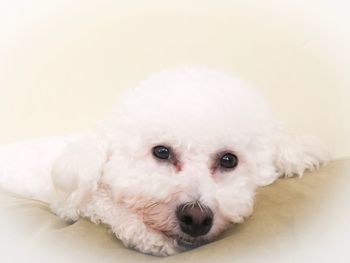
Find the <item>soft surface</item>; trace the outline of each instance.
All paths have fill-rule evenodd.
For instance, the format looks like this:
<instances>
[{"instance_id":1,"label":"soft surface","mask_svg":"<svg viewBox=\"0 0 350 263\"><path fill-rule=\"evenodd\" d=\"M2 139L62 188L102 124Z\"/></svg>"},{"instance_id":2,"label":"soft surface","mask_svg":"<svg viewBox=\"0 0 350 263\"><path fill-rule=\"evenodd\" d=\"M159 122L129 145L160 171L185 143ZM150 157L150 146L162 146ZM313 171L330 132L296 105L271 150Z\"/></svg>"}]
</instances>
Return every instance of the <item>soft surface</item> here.
<instances>
[{"instance_id":1,"label":"soft surface","mask_svg":"<svg viewBox=\"0 0 350 263\"><path fill-rule=\"evenodd\" d=\"M11 262L45 262L45 260L53 262L216 262L348 262L350 255L348 248L350 241L350 193L348 189L350 182L350 159L345 159L332 162L318 172L308 173L302 178L281 179L274 184L263 188L259 191L253 215L246 222L231 229L220 240L191 251L167 258L160 258L144 255L126 248L117 240L102 226L95 225L85 220L81 220L71 225L67 224L51 213L45 205L35 201L25 200L2 191L0 195L0 212L2 216L0 220L0 245L0 261L4 263Z\"/></svg>"}]
</instances>

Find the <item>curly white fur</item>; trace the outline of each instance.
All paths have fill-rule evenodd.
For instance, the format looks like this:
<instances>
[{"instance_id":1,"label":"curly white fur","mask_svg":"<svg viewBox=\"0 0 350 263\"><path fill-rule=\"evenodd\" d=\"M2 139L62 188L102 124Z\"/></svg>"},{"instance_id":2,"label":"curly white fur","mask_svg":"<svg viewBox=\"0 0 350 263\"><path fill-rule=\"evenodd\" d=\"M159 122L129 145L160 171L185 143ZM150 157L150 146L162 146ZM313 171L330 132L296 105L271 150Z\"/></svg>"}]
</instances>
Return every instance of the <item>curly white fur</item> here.
<instances>
[{"instance_id":1,"label":"curly white fur","mask_svg":"<svg viewBox=\"0 0 350 263\"><path fill-rule=\"evenodd\" d=\"M233 223L238 223L251 214L254 201L254 193L257 187L272 183L280 176L302 175L306 169L312 170L327 160L328 155L323 146L314 139L292 136L283 131L275 120L264 100L246 83L221 72L199 68L181 68L161 72L140 83L137 88L125 95L113 113L92 131L86 134L3 146L0 150L0 183L4 187L28 197L40 199L48 203L58 215L68 220L76 220L80 217L85 217L97 223L102 222L110 226L115 235L127 246L152 255L171 255L185 249L178 244L178 239L185 239L189 242L201 244L213 240ZM208 233L196 239L181 232L175 214L177 206L187 202L199 202L213 211L214 217L213 225ZM177 153L180 167L156 160L150 150L157 145L168 145ZM237 167L231 170L213 169L218 152L230 151L238 156L239 162Z\"/></svg>"}]
</instances>

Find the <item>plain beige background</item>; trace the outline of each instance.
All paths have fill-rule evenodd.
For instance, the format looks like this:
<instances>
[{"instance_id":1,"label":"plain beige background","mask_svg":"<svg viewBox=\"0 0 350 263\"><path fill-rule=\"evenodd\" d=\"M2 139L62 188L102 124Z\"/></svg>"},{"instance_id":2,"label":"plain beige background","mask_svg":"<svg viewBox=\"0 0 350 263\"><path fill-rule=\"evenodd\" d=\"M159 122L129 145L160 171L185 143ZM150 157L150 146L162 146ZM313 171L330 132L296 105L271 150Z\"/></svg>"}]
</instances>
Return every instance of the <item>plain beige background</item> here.
<instances>
[{"instance_id":1,"label":"plain beige background","mask_svg":"<svg viewBox=\"0 0 350 263\"><path fill-rule=\"evenodd\" d=\"M0 1L0 143L29 138L63 134L88 128L110 111L122 89L131 87L149 74L162 69L185 64L204 65L225 70L252 82L270 101L276 115L294 131L318 136L328 144L335 157L350 156L350 105L350 2L337 0L229 1L180 0L174 1L50 1L30 0L24 1Z\"/></svg>"}]
</instances>

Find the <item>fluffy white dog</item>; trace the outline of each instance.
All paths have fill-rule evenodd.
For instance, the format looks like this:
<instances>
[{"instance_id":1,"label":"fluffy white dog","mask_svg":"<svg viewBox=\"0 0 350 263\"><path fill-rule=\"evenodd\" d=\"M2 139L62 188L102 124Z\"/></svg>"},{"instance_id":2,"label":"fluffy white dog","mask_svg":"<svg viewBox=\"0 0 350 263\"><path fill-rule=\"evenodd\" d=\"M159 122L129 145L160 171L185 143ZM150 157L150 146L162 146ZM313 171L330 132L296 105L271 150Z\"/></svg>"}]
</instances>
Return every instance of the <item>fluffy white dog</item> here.
<instances>
[{"instance_id":1,"label":"fluffy white dog","mask_svg":"<svg viewBox=\"0 0 350 263\"><path fill-rule=\"evenodd\" d=\"M85 217L96 223L101 222L108 225L119 239L127 246L146 253L165 256L202 245L215 239L233 223L239 223L252 212L255 190L260 186L268 185L281 176L302 175L304 171L316 168L328 158L323 146L313 139L296 137L286 134L275 120L262 98L245 83L221 72L198 68L182 68L161 72L140 83L137 88L127 93L110 116L100 123L96 129L86 134L3 146L0 151L0 182L2 186L27 197L36 198L49 203L55 213L68 220L76 220L80 217Z\"/></svg>"}]
</instances>

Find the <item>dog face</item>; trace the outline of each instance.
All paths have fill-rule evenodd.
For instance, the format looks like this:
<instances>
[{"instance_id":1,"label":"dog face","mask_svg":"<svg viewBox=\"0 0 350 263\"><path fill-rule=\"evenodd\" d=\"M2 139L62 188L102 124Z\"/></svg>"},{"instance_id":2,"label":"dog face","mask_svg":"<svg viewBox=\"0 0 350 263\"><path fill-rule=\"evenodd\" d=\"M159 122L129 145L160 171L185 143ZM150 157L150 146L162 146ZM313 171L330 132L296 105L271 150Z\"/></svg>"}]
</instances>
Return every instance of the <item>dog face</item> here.
<instances>
[{"instance_id":1,"label":"dog face","mask_svg":"<svg viewBox=\"0 0 350 263\"><path fill-rule=\"evenodd\" d=\"M271 136L275 128L270 112L262 100L244 83L218 72L201 70L194 71L182 70L174 72L163 72L141 83L138 88L125 96L114 113L100 127L104 136L108 138L111 153L108 161L103 169L102 183L111 190L112 199L115 205L126 207L132 214L141 219L150 230L160 232L165 238L175 240L178 246L185 249L195 247L213 240L233 223L239 223L252 212L254 193L257 186L269 184L277 177L272 161Z\"/></svg>"},{"instance_id":2,"label":"dog face","mask_svg":"<svg viewBox=\"0 0 350 263\"><path fill-rule=\"evenodd\" d=\"M329 156L322 144L308 137L291 136L280 129L263 100L247 84L216 71L194 68L183 68L162 72L140 83L137 88L124 96L113 114L107 118L90 134L67 146L55 163L52 170L53 195L50 207L60 216L73 221L83 215L95 222L100 221L110 226L115 235L127 246L153 255L170 255L182 250L196 247L213 240L232 224L242 222L252 211L255 190L259 186L270 184L281 175L291 176L296 173L301 176L306 169L311 170L328 160Z\"/></svg>"}]
</instances>

